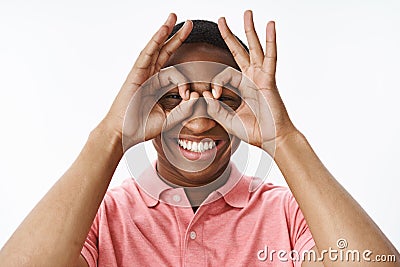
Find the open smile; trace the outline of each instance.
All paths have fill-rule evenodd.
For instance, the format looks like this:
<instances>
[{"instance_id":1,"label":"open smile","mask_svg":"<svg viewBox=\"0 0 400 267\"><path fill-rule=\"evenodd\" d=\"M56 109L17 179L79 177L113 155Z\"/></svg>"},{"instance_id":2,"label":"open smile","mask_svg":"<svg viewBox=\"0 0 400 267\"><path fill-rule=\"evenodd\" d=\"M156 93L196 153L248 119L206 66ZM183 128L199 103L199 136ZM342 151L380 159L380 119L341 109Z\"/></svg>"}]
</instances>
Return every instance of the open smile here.
<instances>
[{"instance_id":1,"label":"open smile","mask_svg":"<svg viewBox=\"0 0 400 267\"><path fill-rule=\"evenodd\" d=\"M205 160L210 159L215 157L217 153L227 141L209 138L196 139L185 137L181 138L176 138L175 141L182 155L186 158L190 160Z\"/></svg>"},{"instance_id":2,"label":"open smile","mask_svg":"<svg viewBox=\"0 0 400 267\"><path fill-rule=\"evenodd\" d=\"M198 141L193 141L185 139L177 139L178 145L184 149L190 151L199 153L207 151L212 149L216 147L219 142L218 140L214 141L215 140L207 141L202 141L196 142Z\"/></svg>"}]
</instances>

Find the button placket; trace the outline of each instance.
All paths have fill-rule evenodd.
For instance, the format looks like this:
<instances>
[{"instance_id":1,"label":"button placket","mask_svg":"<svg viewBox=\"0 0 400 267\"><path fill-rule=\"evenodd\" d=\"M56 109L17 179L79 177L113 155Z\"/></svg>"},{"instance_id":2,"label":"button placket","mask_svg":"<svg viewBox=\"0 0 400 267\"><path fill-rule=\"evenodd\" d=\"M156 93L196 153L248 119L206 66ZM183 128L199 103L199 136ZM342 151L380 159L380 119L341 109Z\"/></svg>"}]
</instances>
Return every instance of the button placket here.
<instances>
[{"instance_id":1,"label":"button placket","mask_svg":"<svg viewBox=\"0 0 400 267\"><path fill-rule=\"evenodd\" d=\"M192 225L188 229L186 236L185 243L184 260L185 266L206 266L206 259L205 254L206 256L205 248L203 243L203 239L202 235L203 231L202 221Z\"/></svg>"}]
</instances>

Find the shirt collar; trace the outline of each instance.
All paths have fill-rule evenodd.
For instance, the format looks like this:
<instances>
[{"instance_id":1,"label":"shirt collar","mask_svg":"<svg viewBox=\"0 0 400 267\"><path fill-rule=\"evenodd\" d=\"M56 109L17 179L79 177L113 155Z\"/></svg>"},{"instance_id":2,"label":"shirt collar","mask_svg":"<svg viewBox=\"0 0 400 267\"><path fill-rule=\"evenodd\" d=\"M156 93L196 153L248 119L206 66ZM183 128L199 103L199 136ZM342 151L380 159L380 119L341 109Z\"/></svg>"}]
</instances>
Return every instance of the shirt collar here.
<instances>
[{"instance_id":1,"label":"shirt collar","mask_svg":"<svg viewBox=\"0 0 400 267\"><path fill-rule=\"evenodd\" d=\"M226 183L215 191L211 193L204 203L208 203L221 197L222 196L226 203L233 207L240 208L245 207L249 200L251 179L240 172L232 162L229 165L231 170L229 177ZM161 180L156 171L156 160L152 165L143 172L136 180L141 196L148 207L153 207L157 205L160 200L161 193L168 190L175 190L173 188Z\"/></svg>"}]
</instances>

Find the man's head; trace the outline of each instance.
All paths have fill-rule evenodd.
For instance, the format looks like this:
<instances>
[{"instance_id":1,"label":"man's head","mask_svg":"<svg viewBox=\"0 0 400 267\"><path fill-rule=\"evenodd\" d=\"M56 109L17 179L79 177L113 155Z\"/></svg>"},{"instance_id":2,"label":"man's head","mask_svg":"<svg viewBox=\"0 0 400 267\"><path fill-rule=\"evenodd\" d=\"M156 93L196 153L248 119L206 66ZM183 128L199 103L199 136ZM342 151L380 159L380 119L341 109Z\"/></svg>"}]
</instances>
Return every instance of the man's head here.
<instances>
[{"instance_id":1,"label":"man's head","mask_svg":"<svg viewBox=\"0 0 400 267\"><path fill-rule=\"evenodd\" d=\"M218 178L224 171L229 163L231 154L236 149L240 142L238 138L229 135L220 124L208 117L205 102L201 97L194 106L192 116L186 120L174 129L155 138L153 142L158 154L158 171L172 182L182 186L198 186L206 184ZM233 57L223 39L216 23L202 20L193 20L193 30L182 45L169 59L164 67L173 66L189 62L199 61L216 62L215 66L209 64L206 71L212 72L214 67L216 72L222 64L239 69ZM166 155L167 150L182 154L186 158L190 160L197 160L202 152L192 148L194 146L208 147L208 153L214 152L214 160L208 167L197 171L193 171L196 167L196 161L191 164L193 168L189 171L174 166ZM168 92L159 101L160 106L168 113L174 107L180 103L181 99L176 88ZM224 89L222 95L219 100L233 110L237 109L241 103L241 99L239 95L228 89ZM211 90L211 83L190 83L190 91L202 96L202 91ZM187 69L180 69L184 75L192 80L198 78L193 74L201 74L201 70L195 71ZM174 27L171 36L183 26L182 22ZM242 44L248 51L246 46Z\"/></svg>"}]
</instances>

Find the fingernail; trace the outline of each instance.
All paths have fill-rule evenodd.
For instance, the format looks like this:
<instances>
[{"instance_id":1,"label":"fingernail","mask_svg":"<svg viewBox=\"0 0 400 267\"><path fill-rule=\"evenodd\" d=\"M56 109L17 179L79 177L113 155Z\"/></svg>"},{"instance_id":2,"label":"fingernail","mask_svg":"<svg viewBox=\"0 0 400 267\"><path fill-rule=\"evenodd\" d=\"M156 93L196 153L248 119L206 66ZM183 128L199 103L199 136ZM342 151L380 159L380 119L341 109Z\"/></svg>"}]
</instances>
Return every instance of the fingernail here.
<instances>
[{"instance_id":1,"label":"fingernail","mask_svg":"<svg viewBox=\"0 0 400 267\"><path fill-rule=\"evenodd\" d=\"M185 93L185 98L188 100L190 96L190 94L189 90L186 90Z\"/></svg>"},{"instance_id":2,"label":"fingernail","mask_svg":"<svg viewBox=\"0 0 400 267\"><path fill-rule=\"evenodd\" d=\"M216 95L217 97L216 90L214 89L212 89L212 94L215 99L217 98Z\"/></svg>"}]
</instances>

